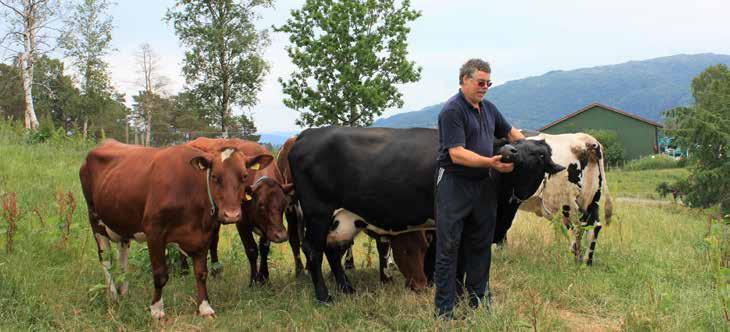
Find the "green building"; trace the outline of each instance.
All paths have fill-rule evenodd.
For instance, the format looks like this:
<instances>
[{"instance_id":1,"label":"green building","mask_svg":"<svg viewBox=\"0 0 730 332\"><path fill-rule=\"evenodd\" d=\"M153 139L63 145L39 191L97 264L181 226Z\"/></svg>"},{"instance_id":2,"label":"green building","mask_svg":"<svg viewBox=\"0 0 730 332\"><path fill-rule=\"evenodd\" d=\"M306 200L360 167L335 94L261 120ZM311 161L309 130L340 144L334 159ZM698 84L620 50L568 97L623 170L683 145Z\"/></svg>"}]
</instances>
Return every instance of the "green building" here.
<instances>
[{"instance_id":1,"label":"green building","mask_svg":"<svg viewBox=\"0 0 730 332\"><path fill-rule=\"evenodd\" d=\"M553 122L537 130L550 134L557 134L583 132L587 130L610 130L616 132L620 141L624 147L624 155L626 159L634 159L656 153L658 144L659 131L662 125L615 108L598 103L593 103L585 107Z\"/></svg>"}]
</instances>

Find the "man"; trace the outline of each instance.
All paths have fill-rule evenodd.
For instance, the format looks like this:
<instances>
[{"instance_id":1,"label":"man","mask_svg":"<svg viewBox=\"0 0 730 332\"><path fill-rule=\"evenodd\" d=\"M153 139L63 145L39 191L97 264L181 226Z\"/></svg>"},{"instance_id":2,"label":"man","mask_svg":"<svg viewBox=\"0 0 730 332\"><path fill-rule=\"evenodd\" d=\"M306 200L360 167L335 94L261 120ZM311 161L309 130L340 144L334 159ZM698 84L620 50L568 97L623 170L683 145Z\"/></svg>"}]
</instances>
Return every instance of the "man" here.
<instances>
[{"instance_id":1,"label":"man","mask_svg":"<svg viewBox=\"0 0 730 332\"><path fill-rule=\"evenodd\" d=\"M435 272L436 294L434 298L438 317L451 318L457 292L461 293L461 287L466 287L470 307L476 308L489 297L487 290L491 260L491 245L494 233L497 209L495 184L489 175L491 169L503 173L512 172L512 163L503 163L499 155L493 156L494 136L514 141L525 137L508 123L491 102L483 99L491 84L491 69L488 63L479 59L471 59L461 67L459 75L460 91L445 103L438 120L440 151L435 198L437 238ZM457 277L457 261L466 276L465 281L462 274Z\"/></svg>"}]
</instances>

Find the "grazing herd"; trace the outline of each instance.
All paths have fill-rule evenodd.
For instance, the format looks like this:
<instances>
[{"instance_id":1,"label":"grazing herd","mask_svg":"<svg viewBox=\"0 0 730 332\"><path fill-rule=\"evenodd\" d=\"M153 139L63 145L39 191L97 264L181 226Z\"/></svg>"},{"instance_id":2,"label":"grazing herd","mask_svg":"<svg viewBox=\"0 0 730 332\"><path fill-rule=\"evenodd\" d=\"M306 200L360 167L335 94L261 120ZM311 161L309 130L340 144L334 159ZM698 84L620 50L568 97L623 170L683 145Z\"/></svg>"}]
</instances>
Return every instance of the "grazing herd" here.
<instances>
[{"instance_id":1,"label":"grazing herd","mask_svg":"<svg viewBox=\"0 0 730 332\"><path fill-rule=\"evenodd\" d=\"M257 143L236 139L216 139L200 138L185 144L164 148L147 148L107 140L89 152L79 174L91 225L108 290L114 300L128 291L127 281L117 287L111 274L110 242L118 242L120 271L126 273L130 240L147 243L155 290L149 311L154 318L165 317L162 290L168 279L165 251L167 244L176 244L182 254L192 259L197 289L198 312L202 317L215 315L206 288L208 251L214 266L218 266L217 247L221 224L235 224L250 264L251 283L265 284L269 276L267 258L271 242L279 243L290 240L297 276L307 269L313 282L316 301L324 303L331 301L322 271L323 258L327 259L338 289L346 294L355 292L342 265L342 256L360 231L377 238L382 282L391 280L384 271L388 249L392 247L393 257L409 288L417 292L426 288L433 272L434 186L436 182L438 133L435 129L406 129L329 127L306 130L286 142L275 161L271 153ZM598 215L598 203L604 197L606 220L610 220L611 203L607 189L601 145L592 136L581 134L551 136L542 134L512 144L500 143L494 149L515 166L513 173L491 175L498 177L499 193L495 242L502 244L518 208L550 218L561 212L565 226L574 236L571 247L577 259L583 260L581 242L584 231L589 233L590 243L585 260L590 266L601 225ZM304 254L306 263L302 263L300 249ZM257 244L253 233L260 235Z\"/></svg>"}]
</instances>

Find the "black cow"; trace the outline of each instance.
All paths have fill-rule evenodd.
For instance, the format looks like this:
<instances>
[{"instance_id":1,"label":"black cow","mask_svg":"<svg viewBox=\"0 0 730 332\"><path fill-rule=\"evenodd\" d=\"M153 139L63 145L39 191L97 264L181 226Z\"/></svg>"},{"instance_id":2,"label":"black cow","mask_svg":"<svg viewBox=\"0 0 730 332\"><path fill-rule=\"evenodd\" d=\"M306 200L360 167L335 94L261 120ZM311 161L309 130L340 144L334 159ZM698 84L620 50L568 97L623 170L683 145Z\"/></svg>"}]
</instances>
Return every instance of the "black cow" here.
<instances>
[{"instance_id":1,"label":"black cow","mask_svg":"<svg viewBox=\"0 0 730 332\"><path fill-rule=\"evenodd\" d=\"M434 221L434 186L437 167L438 130L421 128L405 129L328 127L306 130L300 134L289 155L294 184L303 212L306 229L303 248L309 259L310 274L314 283L316 299L320 302L331 302L321 271L323 253L326 254L339 289L346 293L355 292L341 266L342 250L340 246L328 245L328 237L332 230L334 213L342 214L343 209L360 218L348 218L359 220L357 227L378 230L391 234L419 229L415 227ZM524 140L513 145L506 145L499 150L503 157L515 163L515 172L503 178L514 186L510 193L521 199L529 198L539 186L546 172L553 174L564 168L552 163L550 147L545 142ZM425 250L418 255L425 255Z\"/></svg>"}]
</instances>

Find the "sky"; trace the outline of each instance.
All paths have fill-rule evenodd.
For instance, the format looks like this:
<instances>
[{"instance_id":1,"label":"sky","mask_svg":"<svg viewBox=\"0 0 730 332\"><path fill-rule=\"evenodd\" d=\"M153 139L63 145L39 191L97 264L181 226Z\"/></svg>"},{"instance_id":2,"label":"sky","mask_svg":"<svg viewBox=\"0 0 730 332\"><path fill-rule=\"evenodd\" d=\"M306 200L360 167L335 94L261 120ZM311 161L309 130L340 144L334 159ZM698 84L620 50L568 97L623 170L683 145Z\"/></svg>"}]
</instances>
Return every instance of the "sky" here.
<instances>
[{"instance_id":1,"label":"sky","mask_svg":"<svg viewBox=\"0 0 730 332\"><path fill-rule=\"evenodd\" d=\"M730 4L729 0L624 0L602 1L595 0L507 1L412 0L411 7L422 12L422 16L410 24L408 59L423 67L421 81L400 87L405 103L403 108L386 110L384 117L415 110L445 101L458 90L458 69L467 59L476 57L488 60L492 66L492 79L497 85L511 80L541 75L552 70L568 70L680 54L715 53L730 54L730 24L727 20ZM161 60L160 71L170 81L166 91L172 95L185 87L181 72L184 52L170 24L162 20L166 10L174 5L173 0L120 0L111 10L114 27L112 44L115 50L108 58L113 82L119 91L126 93L129 105L132 97L140 89L137 83L138 73L135 54L143 43L149 43ZM284 96L277 78L287 78L294 69L285 51L288 35L271 32L271 45L265 50L265 57L271 67L259 96L259 103L250 109L259 132L294 131L301 129L294 124L299 114L283 105ZM284 1L275 1L275 7L261 10L258 25L261 30L285 23L292 9L301 8L304 0Z\"/></svg>"}]
</instances>

